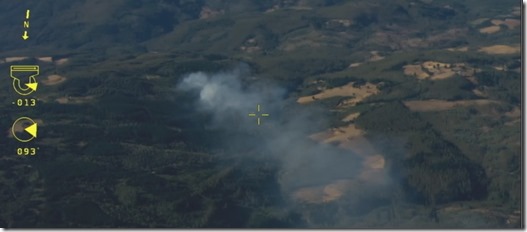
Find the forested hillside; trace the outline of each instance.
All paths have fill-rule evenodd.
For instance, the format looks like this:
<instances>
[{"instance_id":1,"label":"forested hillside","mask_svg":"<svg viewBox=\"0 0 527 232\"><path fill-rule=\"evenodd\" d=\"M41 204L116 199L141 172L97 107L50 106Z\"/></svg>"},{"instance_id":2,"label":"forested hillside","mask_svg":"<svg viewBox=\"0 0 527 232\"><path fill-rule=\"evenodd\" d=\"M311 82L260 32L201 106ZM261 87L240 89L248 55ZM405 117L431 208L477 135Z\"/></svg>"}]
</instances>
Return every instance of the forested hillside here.
<instances>
[{"instance_id":1,"label":"forested hillside","mask_svg":"<svg viewBox=\"0 0 527 232\"><path fill-rule=\"evenodd\" d=\"M0 71L7 81L11 65L39 64L39 90L29 97L38 99L36 107L19 107L14 104L18 98L9 81L0 82L0 129L5 132L0 139L0 227L9 228L227 228L523 228L522 216L521 85L521 4L517 1L455 0L252 0L102 1L94 0L18 1L0 0ZM16 155L20 143L11 137L12 122L22 116L28 116L39 121L39 136L27 145L39 148L37 156ZM29 40L21 40L26 9L31 9Z\"/></svg>"}]
</instances>

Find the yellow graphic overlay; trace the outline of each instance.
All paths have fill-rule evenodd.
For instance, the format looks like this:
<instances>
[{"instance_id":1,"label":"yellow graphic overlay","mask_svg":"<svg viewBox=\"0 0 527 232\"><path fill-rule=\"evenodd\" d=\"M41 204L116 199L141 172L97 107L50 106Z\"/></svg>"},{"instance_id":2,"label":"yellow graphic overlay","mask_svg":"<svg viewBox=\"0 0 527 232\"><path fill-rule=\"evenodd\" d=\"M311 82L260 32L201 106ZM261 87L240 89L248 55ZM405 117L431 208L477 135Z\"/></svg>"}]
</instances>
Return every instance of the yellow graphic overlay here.
<instances>
[{"instance_id":1,"label":"yellow graphic overlay","mask_svg":"<svg viewBox=\"0 0 527 232\"><path fill-rule=\"evenodd\" d=\"M23 96L29 95L37 90L38 86L38 81L37 83L36 78L39 74L39 65L12 65L10 68L10 75L13 80L13 89L19 94ZM27 78L29 82L22 82L21 78Z\"/></svg>"},{"instance_id":2,"label":"yellow graphic overlay","mask_svg":"<svg viewBox=\"0 0 527 232\"><path fill-rule=\"evenodd\" d=\"M261 125L261 117L267 117L270 115L266 113L263 113L259 115L255 113L251 113L249 114L248 115L248 116L253 117L257 117L257 125ZM259 104L257 106L257 112L260 112L261 108Z\"/></svg>"},{"instance_id":3,"label":"yellow graphic overlay","mask_svg":"<svg viewBox=\"0 0 527 232\"><path fill-rule=\"evenodd\" d=\"M29 21L30 15L30 11L28 8L26 11L26 15L25 19L26 19L23 24L24 30L25 28L23 35L21 36L23 40L25 40L29 39L28 30L30 26Z\"/></svg>"},{"instance_id":4,"label":"yellow graphic overlay","mask_svg":"<svg viewBox=\"0 0 527 232\"><path fill-rule=\"evenodd\" d=\"M26 148L17 148L16 151L17 155L22 156L33 156L37 154L37 150L40 148L28 147L24 147Z\"/></svg>"},{"instance_id":5,"label":"yellow graphic overlay","mask_svg":"<svg viewBox=\"0 0 527 232\"><path fill-rule=\"evenodd\" d=\"M25 99L27 98L20 98L22 99L17 99L17 100L12 102L12 104L17 106L20 107L35 107L37 104L37 99L31 98Z\"/></svg>"},{"instance_id":6,"label":"yellow graphic overlay","mask_svg":"<svg viewBox=\"0 0 527 232\"><path fill-rule=\"evenodd\" d=\"M28 142L32 140L37 137L38 129L38 125L33 119L26 117L21 117L16 120L13 124L11 130L13 137L17 140L21 142ZM21 135L19 134L22 132L26 132Z\"/></svg>"}]
</instances>

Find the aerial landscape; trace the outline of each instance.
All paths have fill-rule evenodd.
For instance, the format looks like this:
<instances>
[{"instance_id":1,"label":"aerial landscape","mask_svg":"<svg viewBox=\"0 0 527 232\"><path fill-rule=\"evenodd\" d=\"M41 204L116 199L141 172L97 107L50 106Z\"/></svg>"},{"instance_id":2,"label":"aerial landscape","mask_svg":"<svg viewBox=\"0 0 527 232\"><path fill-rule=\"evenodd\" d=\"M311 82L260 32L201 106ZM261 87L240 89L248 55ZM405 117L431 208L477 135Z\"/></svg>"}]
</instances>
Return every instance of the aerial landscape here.
<instances>
[{"instance_id":1,"label":"aerial landscape","mask_svg":"<svg viewBox=\"0 0 527 232\"><path fill-rule=\"evenodd\" d=\"M306 228L479 229L524 228L523 201L522 113L522 5L520 1L462 0L131 0L87 0L21 1L0 0L0 72L4 81L0 81L0 228ZM16 90L12 66L39 65L38 88L25 95ZM27 143L16 137L29 129L15 125L18 118L30 117L36 128ZM34 153L17 152L35 148Z\"/></svg>"}]
</instances>

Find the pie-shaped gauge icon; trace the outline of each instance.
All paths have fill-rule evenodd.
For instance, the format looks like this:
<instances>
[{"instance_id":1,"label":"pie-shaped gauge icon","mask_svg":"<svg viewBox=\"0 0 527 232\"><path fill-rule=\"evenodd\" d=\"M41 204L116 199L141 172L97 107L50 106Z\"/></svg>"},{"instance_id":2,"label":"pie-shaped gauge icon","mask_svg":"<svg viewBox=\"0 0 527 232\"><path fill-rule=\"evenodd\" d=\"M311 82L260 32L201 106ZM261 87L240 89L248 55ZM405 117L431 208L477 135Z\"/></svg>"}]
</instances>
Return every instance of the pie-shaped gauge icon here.
<instances>
[{"instance_id":1,"label":"pie-shaped gauge icon","mask_svg":"<svg viewBox=\"0 0 527 232\"><path fill-rule=\"evenodd\" d=\"M32 140L37 137L38 129L38 125L33 119L26 117L21 117L16 120L13 124L11 129L13 137L19 141L22 142L28 142Z\"/></svg>"}]
</instances>

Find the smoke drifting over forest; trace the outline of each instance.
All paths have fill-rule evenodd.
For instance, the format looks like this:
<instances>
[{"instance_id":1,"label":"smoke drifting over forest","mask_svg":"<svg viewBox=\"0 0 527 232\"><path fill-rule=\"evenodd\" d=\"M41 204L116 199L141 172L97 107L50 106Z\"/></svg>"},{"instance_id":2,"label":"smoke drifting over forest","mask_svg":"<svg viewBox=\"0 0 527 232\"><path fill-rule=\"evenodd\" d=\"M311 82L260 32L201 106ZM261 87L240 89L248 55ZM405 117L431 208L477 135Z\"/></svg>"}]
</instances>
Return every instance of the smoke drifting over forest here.
<instances>
[{"instance_id":1,"label":"smoke drifting over forest","mask_svg":"<svg viewBox=\"0 0 527 232\"><path fill-rule=\"evenodd\" d=\"M231 71L215 73L210 73L197 72L186 75L178 86L178 90L199 93L199 98L196 102L196 109L210 115L212 119L208 126L219 129L234 131L239 134L254 135L260 138L255 140L247 136L230 140L224 145L231 147L250 147L255 150L262 151L276 159L280 160L282 169L280 175L280 183L284 191L289 192L302 187L326 185L337 180L352 180L358 178L364 171L364 158L354 155L351 151L343 150L327 144L318 144L307 137L311 133L329 128L327 113L315 107L300 106L293 101L287 99L285 89L270 83L258 83L246 81L250 75L249 70L242 66ZM248 117L248 113L268 113L270 117L262 117L261 125L257 125L256 117ZM261 112L257 112L257 105L261 105Z\"/></svg>"}]
</instances>

